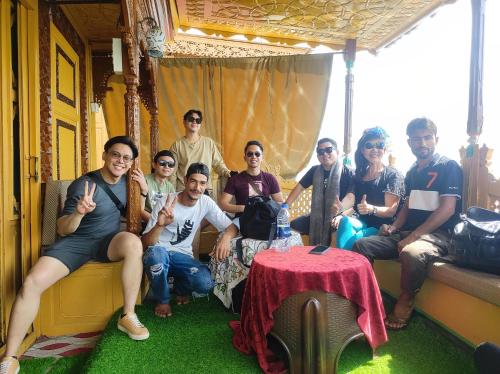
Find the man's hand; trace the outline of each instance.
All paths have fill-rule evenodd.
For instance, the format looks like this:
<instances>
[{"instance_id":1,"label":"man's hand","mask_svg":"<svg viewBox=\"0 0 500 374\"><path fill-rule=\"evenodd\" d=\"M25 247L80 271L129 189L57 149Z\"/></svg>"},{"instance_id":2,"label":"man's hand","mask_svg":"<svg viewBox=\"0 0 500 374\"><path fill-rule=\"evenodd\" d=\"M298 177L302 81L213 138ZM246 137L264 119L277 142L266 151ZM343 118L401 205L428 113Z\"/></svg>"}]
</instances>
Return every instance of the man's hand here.
<instances>
[{"instance_id":1,"label":"man's hand","mask_svg":"<svg viewBox=\"0 0 500 374\"><path fill-rule=\"evenodd\" d=\"M374 209L373 205L367 203L367 199L366 194L364 194L360 202L357 206L357 209L360 215L365 215L373 213Z\"/></svg>"},{"instance_id":2,"label":"man's hand","mask_svg":"<svg viewBox=\"0 0 500 374\"><path fill-rule=\"evenodd\" d=\"M402 240L400 240L397 244L397 248L399 253L408 245L414 242L418 239L418 236L416 235L412 232L406 237Z\"/></svg>"},{"instance_id":3,"label":"man's hand","mask_svg":"<svg viewBox=\"0 0 500 374\"><path fill-rule=\"evenodd\" d=\"M84 190L84 194L77 203L76 208L76 212L81 215L85 215L91 212L95 209L96 205L96 204L93 200L93 196L95 192L96 188L96 184L94 183L91 188L90 193L88 188L89 184L88 181L85 181Z\"/></svg>"},{"instance_id":4,"label":"man's hand","mask_svg":"<svg viewBox=\"0 0 500 374\"><path fill-rule=\"evenodd\" d=\"M343 206L340 200L338 195L337 195L335 200L330 209L331 215L333 217L337 216L338 214L342 212L343 208Z\"/></svg>"},{"instance_id":5,"label":"man's hand","mask_svg":"<svg viewBox=\"0 0 500 374\"><path fill-rule=\"evenodd\" d=\"M230 239L225 238L223 234L220 240L216 243L215 247L209 254L209 256L214 257L216 261L221 261L228 257L228 256L230 252Z\"/></svg>"},{"instance_id":6,"label":"man's hand","mask_svg":"<svg viewBox=\"0 0 500 374\"><path fill-rule=\"evenodd\" d=\"M177 195L173 194L169 194L165 203L165 204L158 214L158 217L156 225L162 227L164 227L170 224L174 221L174 210L177 200Z\"/></svg>"},{"instance_id":7,"label":"man's hand","mask_svg":"<svg viewBox=\"0 0 500 374\"><path fill-rule=\"evenodd\" d=\"M379 231L379 235L386 236L387 236L391 235L397 231L396 227L395 227L392 225L384 224L380 226Z\"/></svg>"},{"instance_id":8,"label":"man's hand","mask_svg":"<svg viewBox=\"0 0 500 374\"><path fill-rule=\"evenodd\" d=\"M342 215L338 215L334 217L333 218L331 221L331 227L337 230L341 220L344 216Z\"/></svg>"},{"instance_id":9,"label":"man's hand","mask_svg":"<svg viewBox=\"0 0 500 374\"><path fill-rule=\"evenodd\" d=\"M132 179L137 182L138 182L139 186L140 186L141 194L146 195L148 192L148 187L143 173L140 169L136 169L132 171Z\"/></svg>"}]
</instances>

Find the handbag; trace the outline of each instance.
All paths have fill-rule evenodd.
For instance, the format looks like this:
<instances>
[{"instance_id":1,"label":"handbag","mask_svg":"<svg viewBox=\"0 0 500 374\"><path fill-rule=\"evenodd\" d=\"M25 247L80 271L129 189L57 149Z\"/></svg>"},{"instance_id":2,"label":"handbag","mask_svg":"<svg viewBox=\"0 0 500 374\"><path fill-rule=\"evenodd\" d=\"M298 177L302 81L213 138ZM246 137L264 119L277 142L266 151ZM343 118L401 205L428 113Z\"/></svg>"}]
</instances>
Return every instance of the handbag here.
<instances>
[{"instance_id":1,"label":"handbag","mask_svg":"<svg viewBox=\"0 0 500 374\"><path fill-rule=\"evenodd\" d=\"M244 211L240 217L239 217L241 238L238 239L236 243L236 249L238 258L241 263L248 267L243 261L242 248L242 240L245 238L249 238L257 240L265 240L268 242L267 247L269 247L276 234L276 221L281 205L268 197L260 196L252 196L254 197L249 197L245 205Z\"/></svg>"},{"instance_id":2,"label":"handbag","mask_svg":"<svg viewBox=\"0 0 500 374\"><path fill-rule=\"evenodd\" d=\"M461 214L461 220L454 228L452 235L452 244L449 250L449 257L457 265L491 273L500 275L500 214L489 210L477 207L470 207L465 214Z\"/></svg>"}]
</instances>

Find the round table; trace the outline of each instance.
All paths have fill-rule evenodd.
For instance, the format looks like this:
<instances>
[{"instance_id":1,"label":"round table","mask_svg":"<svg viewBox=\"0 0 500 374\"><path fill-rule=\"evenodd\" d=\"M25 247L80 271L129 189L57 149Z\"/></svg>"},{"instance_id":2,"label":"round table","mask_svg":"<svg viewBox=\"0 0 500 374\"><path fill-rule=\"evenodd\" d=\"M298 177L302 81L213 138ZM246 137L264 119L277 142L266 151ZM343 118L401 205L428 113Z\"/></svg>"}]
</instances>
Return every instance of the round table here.
<instances>
[{"instance_id":1,"label":"round table","mask_svg":"<svg viewBox=\"0 0 500 374\"><path fill-rule=\"evenodd\" d=\"M357 323L370 345L374 349L388 340L384 324L385 313L378 285L370 263L365 257L351 251L332 249L321 255L310 254L309 252L313 247L292 247L289 252L281 252L273 250L264 251L255 255L248 277L244 296L240 321L230 322L234 331L233 344L239 350L247 354L255 352L263 372L280 372L283 368L282 364L276 363L272 353L268 350L266 337L273 327L273 314L289 296L308 291L320 291L337 294L357 305L358 309Z\"/></svg>"}]
</instances>

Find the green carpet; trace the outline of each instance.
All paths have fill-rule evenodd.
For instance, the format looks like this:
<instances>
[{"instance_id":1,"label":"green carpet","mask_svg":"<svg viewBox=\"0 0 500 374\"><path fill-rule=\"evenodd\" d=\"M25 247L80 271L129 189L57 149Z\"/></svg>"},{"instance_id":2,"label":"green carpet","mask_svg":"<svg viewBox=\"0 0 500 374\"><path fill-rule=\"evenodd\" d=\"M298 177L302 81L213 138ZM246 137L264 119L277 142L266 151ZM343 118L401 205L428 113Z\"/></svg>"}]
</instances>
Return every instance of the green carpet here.
<instances>
[{"instance_id":1,"label":"green carpet","mask_svg":"<svg viewBox=\"0 0 500 374\"><path fill-rule=\"evenodd\" d=\"M235 319L236 315L226 312L219 302L212 296L210 300L200 298L188 305L173 306L174 317L166 319L157 318L152 313L153 305L147 304L136 309L142 322L149 328L151 335L148 340L140 342L133 341L116 329L117 314L110 322L97 345L84 364L75 358L63 359L51 363L46 360L27 360L22 362L23 373L145 373L232 373L237 374L260 373L255 356L246 356L235 350L231 343L232 332L228 325L228 321ZM407 329L397 332L389 332L389 342L377 350L376 356L372 359L371 350L363 339L351 343L342 354L339 366L339 373L365 374L369 373L434 374L462 374L475 373L471 352L455 345L429 324L425 318L416 315Z\"/></svg>"},{"instance_id":2,"label":"green carpet","mask_svg":"<svg viewBox=\"0 0 500 374\"><path fill-rule=\"evenodd\" d=\"M75 356L60 358L27 359L21 361L21 373L31 374L29 373L38 374L78 374L83 372L83 366L90 354L85 353Z\"/></svg>"}]
</instances>

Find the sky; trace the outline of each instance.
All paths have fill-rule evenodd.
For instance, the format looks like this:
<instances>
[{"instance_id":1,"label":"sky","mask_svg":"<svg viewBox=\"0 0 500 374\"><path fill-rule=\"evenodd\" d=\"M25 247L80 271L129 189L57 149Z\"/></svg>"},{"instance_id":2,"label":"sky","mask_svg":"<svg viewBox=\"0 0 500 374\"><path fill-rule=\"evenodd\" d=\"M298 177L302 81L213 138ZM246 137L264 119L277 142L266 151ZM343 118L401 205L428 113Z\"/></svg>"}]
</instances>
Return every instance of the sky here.
<instances>
[{"instance_id":1,"label":"sky","mask_svg":"<svg viewBox=\"0 0 500 374\"><path fill-rule=\"evenodd\" d=\"M471 23L471 0L457 0L454 4L442 6L432 17L425 18L415 29L375 55L365 52L358 52L353 70L354 78L353 131L351 144L354 152L358 140L364 128L382 126L391 135L391 152L396 158L396 166L405 173L415 160L406 142L405 127L411 119L424 116L433 120L438 128L438 152L459 161L459 148L467 143L467 129ZM500 101L500 24L493 14L500 15L500 0L488 0L486 4L484 74L484 89L483 93L484 115L483 134L480 138L480 143L497 149L493 159L493 171L496 176L500 176L500 133ZM342 55L334 55L330 89L325 115L319 137L331 137L338 141L341 150L343 139L345 66ZM309 166L318 162L314 153Z\"/></svg>"}]
</instances>

